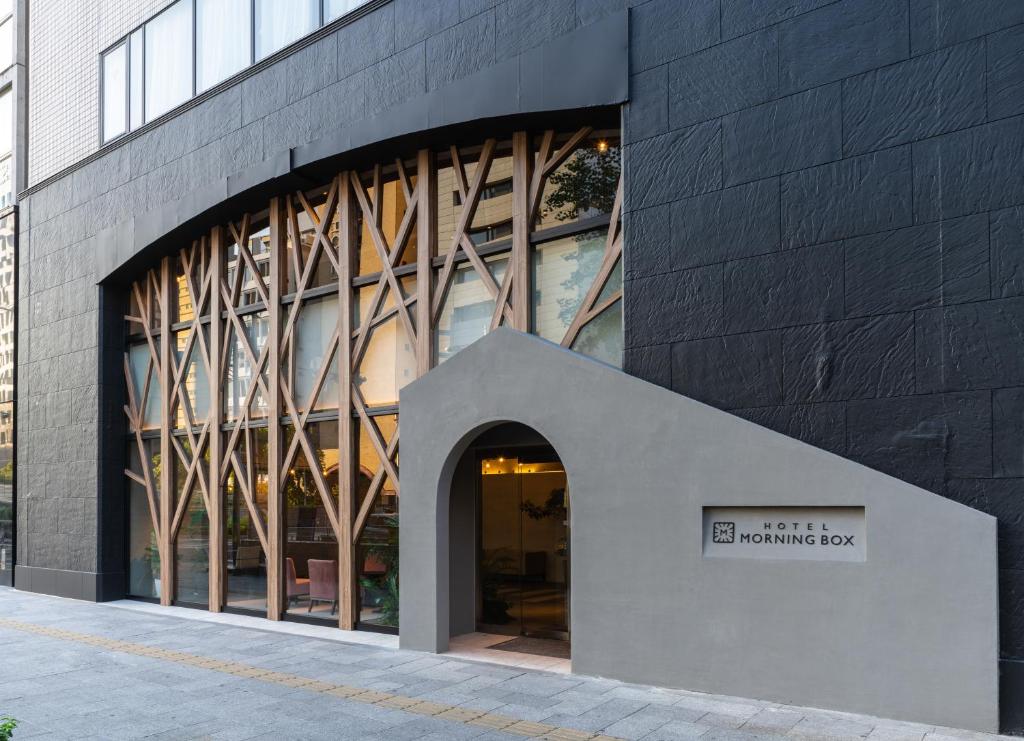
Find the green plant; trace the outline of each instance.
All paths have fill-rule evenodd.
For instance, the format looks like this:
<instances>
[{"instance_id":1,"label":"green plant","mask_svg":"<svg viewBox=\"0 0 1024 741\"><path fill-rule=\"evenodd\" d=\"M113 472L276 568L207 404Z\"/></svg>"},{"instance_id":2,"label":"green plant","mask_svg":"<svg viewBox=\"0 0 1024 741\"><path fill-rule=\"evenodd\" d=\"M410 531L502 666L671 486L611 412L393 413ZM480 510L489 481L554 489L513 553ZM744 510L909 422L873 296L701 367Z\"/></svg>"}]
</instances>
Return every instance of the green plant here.
<instances>
[{"instance_id":1,"label":"green plant","mask_svg":"<svg viewBox=\"0 0 1024 741\"><path fill-rule=\"evenodd\" d=\"M360 581L361 587L375 595L374 605L380 610L380 624L397 627L399 623L399 557L398 540L399 534L397 517L386 517L381 523L387 534L385 540L368 542L365 546L365 554L374 558L382 564L385 573L379 577L363 577Z\"/></svg>"},{"instance_id":2,"label":"green plant","mask_svg":"<svg viewBox=\"0 0 1024 741\"><path fill-rule=\"evenodd\" d=\"M529 517L535 520L539 520L556 517L562 517L564 520L565 506L565 488L559 488L551 491L543 507L538 505L531 501L525 500L520 506L521 510Z\"/></svg>"},{"instance_id":3,"label":"green plant","mask_svg":"<svg viewBox=\"0 0 1024 741\"><path fill-rule=\"evenodd\" d=\"M8 716L0 717L0 741L10 741L14 731L18 724L18 723L15 719Z\"/></svg>"},{"instance_id":4,"label":"green plant","mask_svg":"<svg viewBox=\"0 0 1024 741\"><path fill-rule=\"evenodd\" d=\"M499 589L505 577L514 572L516 561L512 556L502 550L498 549L484 554L480 564L481 580L481 622L496 625L506 624L513 619L508 615L508 609L512 606L500 596Z\"/></svg>"}]
</instances>

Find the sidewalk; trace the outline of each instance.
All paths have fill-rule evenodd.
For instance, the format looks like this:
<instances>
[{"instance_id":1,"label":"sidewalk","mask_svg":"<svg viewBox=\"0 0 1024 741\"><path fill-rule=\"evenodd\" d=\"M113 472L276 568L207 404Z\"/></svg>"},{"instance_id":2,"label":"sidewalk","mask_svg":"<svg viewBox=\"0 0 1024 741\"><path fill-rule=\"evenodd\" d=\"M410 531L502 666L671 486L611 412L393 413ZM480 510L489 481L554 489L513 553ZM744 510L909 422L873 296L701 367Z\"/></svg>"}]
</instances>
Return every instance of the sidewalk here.
<instances>
[{"instance_id":1,"label":"sidewalk","mask_svg":"<svg viewBox=\"0 0 1024 741\"><path fill-rule=\"evenodd\" d=\"M362 739L375 741L545 738L566 741L615 738L644 740L865 739L872 741L938 741L1002 737L743 699L630 685L616 681L538 671L398 650L377 638L356 643L324 639L287 625L284 630L243 628L229 620L192 619L179 610L162 612L72 601L0 588L0 716L11 715L21 721L13 739Z\"/></svg>"}]
</instances>

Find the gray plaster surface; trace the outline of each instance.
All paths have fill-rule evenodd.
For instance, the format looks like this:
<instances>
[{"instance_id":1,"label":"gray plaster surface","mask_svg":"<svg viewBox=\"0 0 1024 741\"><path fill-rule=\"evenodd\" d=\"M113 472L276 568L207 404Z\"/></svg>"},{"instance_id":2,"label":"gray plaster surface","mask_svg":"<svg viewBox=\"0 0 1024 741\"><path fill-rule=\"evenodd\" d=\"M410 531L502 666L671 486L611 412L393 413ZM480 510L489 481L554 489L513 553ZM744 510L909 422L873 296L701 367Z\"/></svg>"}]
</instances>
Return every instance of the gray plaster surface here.
<instances>
[{"instance_id":1,"label":"gray plaster surface","mask_svg":"<svg viewBox=\"0 0 1024 741\"><path fill-rule=\"evenodd\" d=\"M504 421L532 427L551 443L566 469L571 495L572 592L570 628L575 672L710 692L736 694L990 731L998 729L996 519L874 470L656 386L532 336L499 328L401 391L402 435L417 442L402 454L401 647L444 652L450 636L450 591L467 587L450 579L449 550L467 536L452 524L453 476L463 455L480 433ZM703 507L863 507L868 551L862 562L707 557L702 551ZM450 403L450 389L459 389L458 403Z\"/></svg>"},{"instance_id":2,"label":"gray plaster surface","mask_svg":"<svg viewBox=\"0 0 1024 741\"><path fill-rule=\"evenodd\" d=\"M572 675L567 677L367 645L342 643L286 633L254 629L167 614L136 611L0 588L0 618L248 664L313 678L490 711L555 726L648 741L688 739L754 741L761 739L866 739L870 741L986 741L1004 737L738 698L664 689ZM356 739L376 741L476 739L484 741L523 737L350 701L339 698L0 626L0 715L12 715L20 721L13 741L25 739ZM544 702L525 703L527 696Z\"/></svg>"}]
</instances>

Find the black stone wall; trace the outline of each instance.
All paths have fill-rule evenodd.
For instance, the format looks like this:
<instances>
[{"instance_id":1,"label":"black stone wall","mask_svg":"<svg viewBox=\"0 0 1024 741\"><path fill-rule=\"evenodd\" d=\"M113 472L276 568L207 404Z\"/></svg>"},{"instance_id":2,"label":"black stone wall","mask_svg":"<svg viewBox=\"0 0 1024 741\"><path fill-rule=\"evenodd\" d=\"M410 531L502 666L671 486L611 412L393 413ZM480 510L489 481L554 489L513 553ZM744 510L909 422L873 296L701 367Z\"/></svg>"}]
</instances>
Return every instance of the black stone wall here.
<instances>
[{"instance_id":1,"label":"black stone wall","mask_svg":"<svg viewBox=\"0 0 1024 741\"><path fill-rule=\"evenodd\" d=\"M626 163L629 187L626 287L626 368L634 374L999 517L1004 712L1022 712L1024 693L1014 691L1024 647L1024 2L1013 0L654 0L632 8L631 98L626 117Z\"/></svg>"}]
</instances>

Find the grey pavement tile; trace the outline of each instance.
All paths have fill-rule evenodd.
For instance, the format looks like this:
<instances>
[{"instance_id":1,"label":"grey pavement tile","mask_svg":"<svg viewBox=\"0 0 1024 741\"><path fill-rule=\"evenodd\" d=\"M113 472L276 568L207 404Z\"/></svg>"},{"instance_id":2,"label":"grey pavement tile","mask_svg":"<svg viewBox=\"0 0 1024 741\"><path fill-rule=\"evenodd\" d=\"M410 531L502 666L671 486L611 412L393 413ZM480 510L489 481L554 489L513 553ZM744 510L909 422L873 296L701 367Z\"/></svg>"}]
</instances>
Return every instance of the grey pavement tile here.
<instances>
[{"instance_id":1,"label":"grey pavement tile","mask_svg":"<svg viewBox=\"0 0 1024 741\"><path fill-rule=\"evenodd\" d=\"M657 706L648 706L604 728L603 734L625 739L640 739L673 721L672 716L657 710Z\"/></svg>"},{"instance_id":2,"label":"grey pavement tile","mask_svg":"<svg viewBox=\"0 0 1024 741\"><path fill-rule=\"evenodd\" d=\"M866 738L874 729L874 724L824 714L816 716L807 716L798 723L789 731L788 735L799 738L813 739L817 741L855 741Z\"/></svg>"},{"instance_id":3,"label":"grey pavement tile","mask_svg":"<svg viewBox=\"0 0 1024 741\"><path fill-rule=\"evenodd\" d=\"M780 735L768 733L753 733L741 730L733 729L718 729L712 728L707 733L700 737L702 741L785 741L787 737Z\"/></svg>"},{"instance_id":4,"label":"grey pavement tile","mask_svg":"<svg viewBox=\"0 0 1024 741\"><path fill-rule=\"evenodd\" d=\"M710 729L706 726L697 723L678 721L671 721L643 737L643 741L692 741L702 738Z\"/></svg>"},{"instance_id":5,"label":"grey pavement tile","mask_svg":"<svg viewBox=\"0 0 1024 741\"><path fill-rule=\"evenodd\" d=\"M741 726L741 730L752 732L761 732L785 734L804 718L803 712L789 710L778 708L765 708L750 718Z\"/></svg>"}]
</instances>

